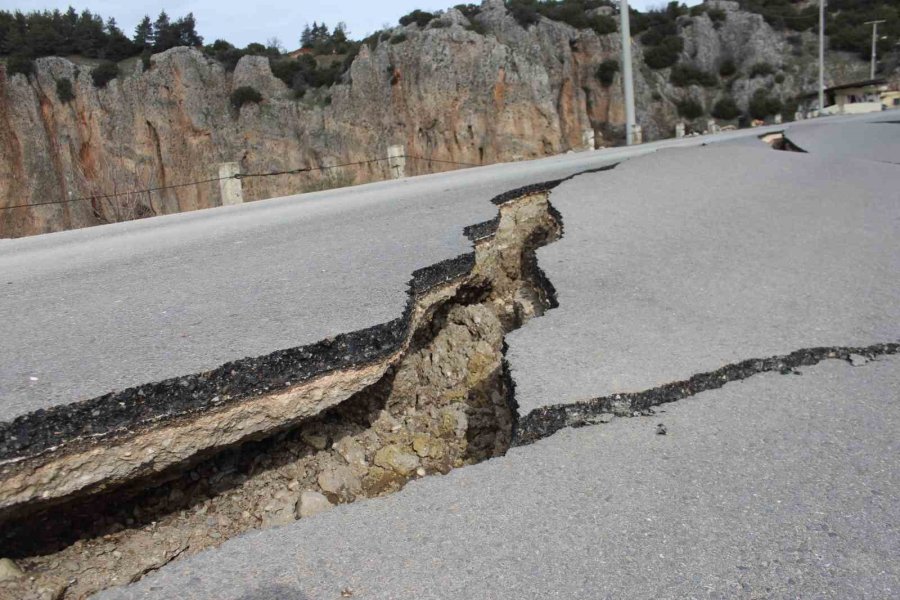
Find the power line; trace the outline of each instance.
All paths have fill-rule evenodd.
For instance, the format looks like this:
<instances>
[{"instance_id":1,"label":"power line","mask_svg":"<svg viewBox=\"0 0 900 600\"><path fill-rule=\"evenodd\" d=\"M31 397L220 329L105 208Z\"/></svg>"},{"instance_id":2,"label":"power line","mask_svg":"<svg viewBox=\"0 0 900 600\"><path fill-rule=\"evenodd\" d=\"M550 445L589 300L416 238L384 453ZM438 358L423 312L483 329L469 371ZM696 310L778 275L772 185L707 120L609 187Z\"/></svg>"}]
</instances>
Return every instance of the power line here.
<instances>
[{"instance_id":1,"label":"power line","mask_svg":"<svg viewBox=\"0 0 900 600\"><path fill-rule=\"evenodd\" d=\"M260 173L240 173L233 175L196 181L115 193L80 197L67 199L6 206L0 206L0 210L6 210L72 203L76 202L101 200L149 193L192 186L219 182L224 180L268 177L299 174L353 166L358 166L391 160L389 157L362 161L358 161L339 164ZM470 167L481 166L481 164L444 160L411 155L403 155L395 158L401 158L428 162Z\"/></svg>"}]
</instances>

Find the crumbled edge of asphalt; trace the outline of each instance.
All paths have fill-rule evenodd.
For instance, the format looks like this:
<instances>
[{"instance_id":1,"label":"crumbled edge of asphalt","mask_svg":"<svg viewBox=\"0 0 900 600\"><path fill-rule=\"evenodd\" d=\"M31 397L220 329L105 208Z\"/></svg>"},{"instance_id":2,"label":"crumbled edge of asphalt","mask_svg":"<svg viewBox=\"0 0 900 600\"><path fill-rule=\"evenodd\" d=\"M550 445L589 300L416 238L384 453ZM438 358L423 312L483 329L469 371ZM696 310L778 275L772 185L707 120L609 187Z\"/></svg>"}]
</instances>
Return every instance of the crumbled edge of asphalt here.
<instances>
[{"instance_id":1,"label":"crumbled edge of asphalt","mask_svg":"<svg viewBox=\"0 0 900 600\"><path fill-rule=\"evenodd\" d=\"M785 151L801 153L808 153L808 151L804 149L791 140L788 136L788 130L783 130L785 131L780 132L782 137L782 147L774 149Z\"/></svg>"},{"instance_id":2,"label":"crumbled edge of asphalt","mask_svg":"<svg viewBox=\"0 0 900 600\"><path fill-rule=\"evenodd\" d=\"M475 253L470 252L415 271L409 284L407 304L402 315L397 319L365 329L337 335L312 344L273 352L267 355L231 361L209 371L181 376L128 388L85 400L34 411L0 424L0 463L35 457L46 451L84 441L94 443L146 427L273 392L334 371L371 364L399 350L410 329L412 311L418 297L438 286L469 275L474 267ZM498 206L527 195L547 192L579 174L607 170L615 165L579 172L567 178L534 184L505 192L490 200ZM473 242L492 236L499 223L499 217L465 228L464 233ZM553 290L543 273L538 270L538 276Z\"/></svg>"},{"instance_id":3,"label":"crumbled edge of asphalt","mask_svg":"<svg viewBox=\"0 0 900 600\"><path fill-rule=\"evenodd\" d=\"M900 343L883 343L864 347L821 347L797 350L789 354L760 359L750 359L727 365L714 371L696 374L686 380L670 383L640 392L616 394L584 401L538 408L523 416L519 416L513 435L513 446L528 445L568 427L578 427L597 423L600 415L609 413L627 415L646 413L649 408L677 401L705 391L721 388L728 383L743 380L762 373L800 374L796 369L802 366L811 366L828 359L837 359L851 362L851 355L861 355L871 360L880 356L900 354Z\"/></svg>"}]
</instances>

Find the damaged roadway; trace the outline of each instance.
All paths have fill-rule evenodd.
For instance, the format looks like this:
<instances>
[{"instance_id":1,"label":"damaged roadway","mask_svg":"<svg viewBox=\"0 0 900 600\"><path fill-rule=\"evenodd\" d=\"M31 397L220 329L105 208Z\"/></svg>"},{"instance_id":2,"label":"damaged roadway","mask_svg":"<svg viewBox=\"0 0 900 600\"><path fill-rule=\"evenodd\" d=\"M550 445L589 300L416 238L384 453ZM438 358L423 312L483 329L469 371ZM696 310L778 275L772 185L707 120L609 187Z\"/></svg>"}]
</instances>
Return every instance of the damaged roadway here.
<instances>
[{"instance_id":1,"label":"damaged roadway","mask_svg":"<svg viewBox=\"0 0 900 600\"><path fill-rule=\"evenodd\" d=\"M569 404L622 392L639 392L751 358L762 358L814 346L871 346L868 352L881 365L896 365L898 275L896 166L859 160L777 152L764 146L739 145L668 151L627 161L610 171L584 173L556 187L550 197L565 227L563 239L538 250L538 263L555 289L559 306L507 337L508 355L521 422L527 423L528 416L553 404ZM254 248L249 260L238 259L240 269L252 274L249 284L273 291L271 273L254 271L254 264L262 264L268 247L263 231L277 231L279 250L292 247L289 236L306 221L310 235L326 221L353 234L354 226L369 250L388 244L387 255L358 251L359 261L347 266L346 276L364 274L353 287L369 285L385 290L374 303L385 313L333 309L330 333L317 332L321 324L277 294L251 310L261 312L278 305L275 315L286 322L302 321L302 331L266 322L253 332L252 321L239 320L243 324L232 332L225 325L207 322L200 329L207 352L197 352L195 364L186 345L175 345L149 372L163 373L181 363L201 371L240 356L234 348L221 352L214 343L218 339L236 340L245 327L248 338L239 341L250 356L395 319L402 312L405 295L399 282L419 267L470 251L472 243L462 235L463 227L497 215L480 191L477 198L482 207L476 208L474 189L503 191L515 186L602 167L653 148L593 154L548 161L541 169L506 164L489 175L488 169L474 171L455 191L424 201L414 195L450 181L450 175L413 180L395 207L384 194L399 185L383 184L385 188L366 188L337 208L323 198L297 212L295 207L274 201L256 208L264 224L256 233L242 230L239 224L250 225L225 209L219 215L189 215L172 225L213 242L211 255L197 245L202 258L187 263L207 266L238 231ZM529 579L508 561L500 582L508 585L492 590L483 577L495 577L490 570L471 570L461 563L443 567L455 584L422 563L412 568L421 581L432 581L432 596L407 576L371 578L362 583L350 573L367 573L365 565L351 561L314 573L299 564L296 571L278 565L277 555L308 556L317 565L329 565L324 553L344 552L343 540L307 547L302 540L320 522L322 529L315 540L329 538L329 525L340 514L340 530L357 522L362 533L387 499L347 506L284 528L237 539L219 549L162 569L135 587L112 593L123 597L170 597L177 588L180 596L197 598L335 597L343 588L369 590L362 597L547 597L549 591L524 593L516 585ZM66 394L89 394L109 389L115 377L132 384L147 382L127 359L122 371L105 374L99 368L91 376L71 384L65 381L65 367L53 373L43 393L2 373L13 416L43 402L45 406L67 403ZM38 274L30 283L32 293L61 273L50 265L50 259L69 249L76 264L92 277L105 277L103 269L88 270L88 257L98 248L115 249L123 241L109 229L85 238L56 238L54 243L39 240L24 253L11 252L3 258L24 274L28 259L37 256ZM417 490L438 488L438 497L459 493L456 478L473 478L467 493L503 485L484 465L415 485L392 498L412 498L396 517L405 523L447 529L434 502L418 505ZM726 398L753 381L765 381L769 401L780 406L779 399L799 396L788 388L796 379L771 372L696 397ZM538 463L555 460L551 450L571 437L601 435L595 427L572 433L570 430L486 464L500 465L520 457ZM136 239L151 245L108 265L114 270L166 253L155 238L173 235L159 223L136 227ZM453 555L440 534L423 541L410 529L412 537L395 554L396 564L414 565L404 551L443 565L442 553L428 545L433 542ZM825 374L827 392L856 387L855 372L832 360L800 370ZM636 594L613 591L605 595L666 595L642 586L626 568L609 574L609 589L636 590ZM424 252L401 262L408 275L401 280L398 266L371 273L372 261L405 254L390 244L411 244ZM514 525L520 517L507 497L504 512L487 511L486 533ZM543 542L549 550L574 540L572 552L591 552L591 547L564 526ZM859 393L888 398L897 394L895 368ZM390 238L378 235L377 212L390 205L381 228L409 220L412 237ZM783 578L751 564L748 568L758 584L778 586L805 581L802 578ZM329 271L309 278L331 286L321 304L341 298L345 284ZM157 317L141 322L135 335L125 335L120 343L140 346ZM545 497L537 503L545 512L553 510L542 479L519 491ZM348 226L340 217L346 211L373 214L372 222ZM843 456L823 456L824 465L836 472L854 468ZM91 322L44 313L50 320L67 318L74 338ZM543 568L558 574L571 559L562 551ZM859 562L861 549L838 545L845 564ZM584 511L604 511L599 498L586 490ZM233 296L214 308L219 316L230 302L240 304L254 300L249 294ZM761 521L762 545L777 535L772 523ZM893 585L896 574L886 571L877 585ZM193 244L181 240L172 252L172 259ZM233 559L242 554L250 572L235 567ZM200 280L222 280L222 273L197 274ZM284 577L269 576L265 565L283 569ZM121 315L143 316L147 313L129 306ZM585 532L595 537L605 533L598 523ZM462 519L475 523L480 517L461 509ZM683 589L702 589L693 575ZM697 145L702 140L685 140L662 145ZM536 541L523 539L521 547L542 548ZM563 448L561 457L577 458L577 451ZM203 304L216 295L198 289ZM625 478L620 484L640 489L639 483ZM296 221L280 226L288 210ZM732 586L736 583L724 576L716 584ZM286 293L298 289L296 280L285 286ZM314 289L307 289L299 298L315 297ZM267 550L251 550L258 538ZM690 473L693 466L689 455L683 472ZM773 495L787 480L775 480ZM439 219L427 226L429 210ZM733 507L722 507L725 523ZM552 519L570 520L567 514L553 514ZM487 553L479 559L480 566L491 561ZM210 225L225 226L221 237ZM847 566L851 573L863 576L864 571ZM165 279L165 268L151 276ZM723 463L715 468L730 470L734 465ZM846 479L847 492L858 482ZM703 423L698 423L697 435L703 436ZM799 508L796 519L809 517ZM115 329L98 335L115 337ZM842 120L855 126L861 119ZM588 576L585 585L599 585ZM14 370L28 361L11 363ZM328 315L330 307L315 305ZM591 453L580 457L590 463Z\"/></svg>"},{"instance_id":2,"label":"damaged roadway","mask_svg":"<svg viewBox=\"0 0 900 600\"><path fill-rule=\"evenodd\" d=\"M900 586L900 568L895 560L900 542L896 430L900 425L900 360L893 356L857 368L840 361L827 361L796 376L770 373L671 405L651 418L616 419L605 425L566 430L533 445L512 449L506 456L437 477L421 479L392 496L341 507L287 527L251 534L151 575L134 586L101 594L101 600L189 599L246 600L332 600L345 592L365 599L676 598L895 597ZM664 422L669 434L656 435L657 423Z\"/></svg>"}]
</instances>

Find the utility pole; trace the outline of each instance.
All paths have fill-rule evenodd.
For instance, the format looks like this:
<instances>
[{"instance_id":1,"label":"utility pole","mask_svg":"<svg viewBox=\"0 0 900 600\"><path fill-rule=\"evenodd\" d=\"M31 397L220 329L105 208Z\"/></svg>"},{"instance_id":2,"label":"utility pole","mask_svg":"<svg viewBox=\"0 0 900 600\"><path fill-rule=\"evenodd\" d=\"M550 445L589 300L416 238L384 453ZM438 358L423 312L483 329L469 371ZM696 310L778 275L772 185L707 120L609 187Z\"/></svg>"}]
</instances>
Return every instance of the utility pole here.
<instances>
[{"instance_id":1,"label":"utility pole","mask_svg":"<svg viewBox=\"0 0 900 600\"><path fill-rule=\"evenodd\" d=\"M824 91L825 87L824 67L825 23L825 4L826 0L819 0L820 6L819 41L819 106L820 116L825 107L825 95Z\"/></svg>"},{"instance_id":2,"label":"utility pole","mask_svg":"<svg viewBox=\"0 0 900 600\"><path fill-rule=\"evenodd\" d=\"M876 71L877 38L877 30L878 24L885 23L885 20L877 20L875 21L865 22L866 25L873 25L872 44L871 69L870 79L875 79Z\"/></svg>"},{"instance_id":3,"label":"utility pole","mask_svg":"<svg viewBox=\"0 0 900 600\"><path fill-rule=\"evenodd\" d=\"M634 137L636 121L635 112L634 89L633 82L630 25L630 20L628 0L620 0L619 6L620 12L622 44L622 69L626 118L626 145L633 145Z\"/></svg>"}]
</instances>

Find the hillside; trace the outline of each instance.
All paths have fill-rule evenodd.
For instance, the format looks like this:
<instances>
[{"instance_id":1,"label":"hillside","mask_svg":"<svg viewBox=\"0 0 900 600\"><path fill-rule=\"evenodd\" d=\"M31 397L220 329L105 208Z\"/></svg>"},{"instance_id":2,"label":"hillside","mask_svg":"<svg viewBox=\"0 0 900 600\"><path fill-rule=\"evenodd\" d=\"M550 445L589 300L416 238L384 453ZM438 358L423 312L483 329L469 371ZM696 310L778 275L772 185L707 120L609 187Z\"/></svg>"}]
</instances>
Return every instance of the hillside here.
<instances>
[{"instance_id":1,"label":"hillside","mask_svg":"<svg viewBox=\"0 0 900 600\"><path fill-rule=\"evenodd\" d=\"M553 5L487 0L480 6L459 6L434 15L420 13L401 20L404 24L348 46L343 54L295 59L261 51L238 51L220 40L201 50L181 46L111 67L98 79L95 67L55 56L28 60L26 68L0 70L0 207L18 207L0 210L0 237L14 237L219 205L218 163L239 161L243 173L261 173L384 159L389 145L402 144L410 155L468 164L527 159L583 148L585 130L593 130L597 146L620 143L624 118L618 71L620 45L612 9L600 2L567 2ZM755 5L740 10L737 2L711 2L692 11L674 4L665 10L635 17L634 53L638 118L647 140L671 136L676 122L686 118L702 130L711 113L727 124L781 112L790 119L795 95L815 88L815 34L783 27ZM244 179L246 201L388 177L384 161L312 173ZM828 82L842 82L868 77L868 64L856 51L829 52ZM407 175L456 167L448 164L409 160ZM205 183L109 199L104 195L200 181ZM233 92L251 86L260 96L235 109ZM56 203L86 197L94 200Z\"/></svg>"}]
</instances>

